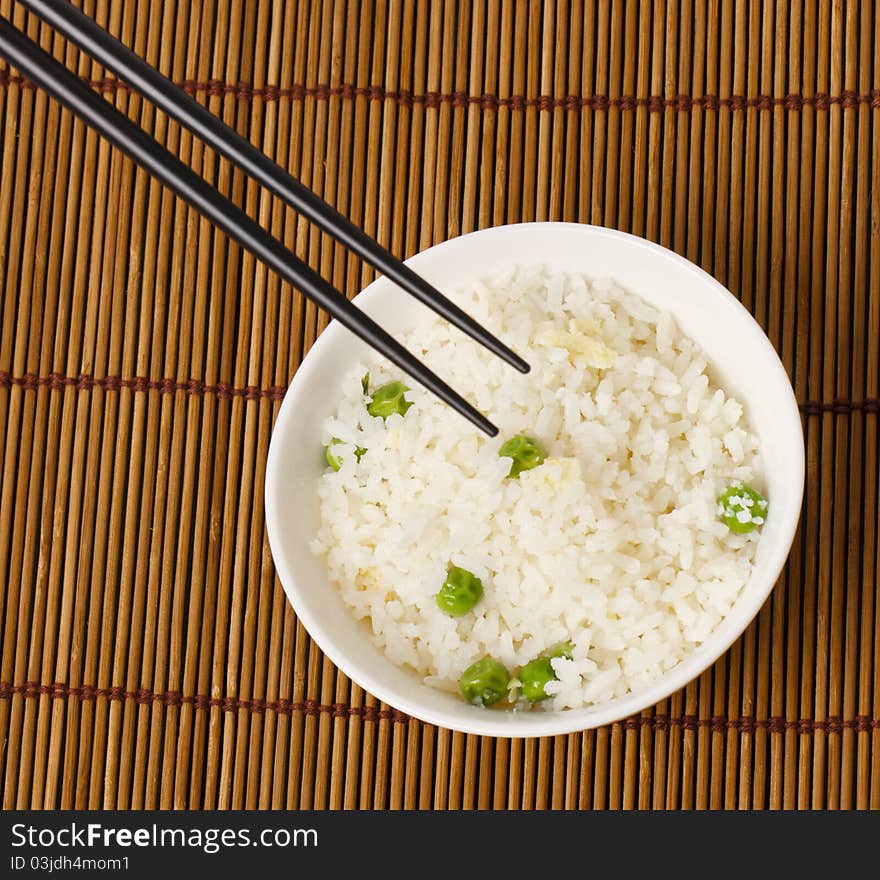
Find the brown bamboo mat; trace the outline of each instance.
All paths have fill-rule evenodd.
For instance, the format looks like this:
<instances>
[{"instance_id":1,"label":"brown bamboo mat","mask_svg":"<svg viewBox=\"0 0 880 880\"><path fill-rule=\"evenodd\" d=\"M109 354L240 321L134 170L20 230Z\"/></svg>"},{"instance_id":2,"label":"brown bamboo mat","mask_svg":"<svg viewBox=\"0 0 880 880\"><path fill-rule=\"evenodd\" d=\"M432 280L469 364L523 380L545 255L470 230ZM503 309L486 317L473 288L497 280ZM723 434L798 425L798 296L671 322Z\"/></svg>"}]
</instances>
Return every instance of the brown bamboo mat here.
<instances>
[{"instance_id":1,"label":"brown bamboo mat","mask_svg":"<svg viewBox=\"0 0 880 880\"><path fill-rule=\"evenodd\" d=\"M880 807L880 603L878 599L878 420L880 381L880 11L873 2L739 0L626 2L322 0L84 0L85 9L400 256L475 228L520 220L575 219L630 230L682 252L731 288L764 326L791 374L803 412L808 456L805 509L788 568L759 618L730 652L696 682L641 716L592 732L525 742L468 737L419 723L376 701L334 670L298 624L274 575L262 516L262 486L270 432L283 390L327 319L27 83L0 64L0 462L0 664L0 777L5 807L636 807ZM368 270L7 0L0 7L47 47L351 295L371 278Z\"/></svg>"}]
</instances>

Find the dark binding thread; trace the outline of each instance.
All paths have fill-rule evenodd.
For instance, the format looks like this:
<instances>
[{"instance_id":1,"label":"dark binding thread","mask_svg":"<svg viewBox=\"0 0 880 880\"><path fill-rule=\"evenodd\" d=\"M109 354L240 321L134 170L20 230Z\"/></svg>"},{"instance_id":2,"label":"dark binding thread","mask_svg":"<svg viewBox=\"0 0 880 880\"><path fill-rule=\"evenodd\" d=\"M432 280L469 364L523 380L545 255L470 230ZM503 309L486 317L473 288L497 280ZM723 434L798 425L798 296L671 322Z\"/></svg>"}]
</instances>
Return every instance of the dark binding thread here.
<instances>
[{"instance_id":1,"label":"dark binding thread","mask_svg":"<svg viewBox=\"0 0 880 880\"><path fill-rule=\"evenodd\" d=\"M714 112L724 108L737 112L752 109L768 111L780 108L794 113L807 108L824 111L836 105L848 110L864 104L880 110L880 90L876 89L867 93L845 90L836 96L823 93L806 96L795 94L776 96L763 94L752 97L706 95L694 97L685 94L668 97L653 95L642 97L627 95L612 97L604 95L527 96L517 95L502 97L493 94L471 95L461 91L449 93L429 92L415 94L407 90L388 90L379 85L361 86L345 83L333 86L326 84L311 86L296 84L283 88L276 85L257 87L245 82L228 83L218 79L204 80L185 80L177 84L186 92L214 97L230 96L241 102L290 100L302 101L308 98L324 101L336 98L348 100L388 101L407 108L418 106L434 109L446 104L456 108L475 106L485 111L510 110L520 112L533 107L545 113L557 110L606 112L613 108L627 113L643 107L651 114L669 110L686 113L700 109ZM84 80L102 94L131 93L131 86L111 77ZM35 86L23 76L0 70L0 88L14 86L32 90Z\"/></svg>"},{"instance_id":2,"label":"dark binding thread","mask_svg":"<svg viewBox=\"0 0 880 880\"><path fill-rule=\"evenodd\" d=\"M276 401L283 399L286 389L280 386L261 388L256 386L238 387L222 382L212 384L193 379L181 381L168 378L157 380L141 377L126 378L111 376L96 378L90 375L68 376L58 373L52 373L47 376L38 376L32 373L16 376L0 370L0 388L18 387L31 391L46 388L53 391L60 391L70 387L80 391L102 390L107 392L126 389L139 393L156 392L162 394L174 394L179 392L198 397L209 395L224 399L240 398L247 401L271 400ZM815 416L827 413L845 415L855 412L880 414L880 398L869 397L859 400L835 399L829 402L809 401L799 404L801 412L807 416Z\"/></svg>"},{"instance_id":3,"label":"dark binding thread","mask_svg":"<svg viewBox=\"0 0 880 880\"><path fill-rule=\"evenodd\" d=\"M0 700L10 700L17 696L27 699L46 697L53 699L77 699L81 702L93 702L102 698L112 702L133 702L139 705L158 704L167 707L193 706L196 710L207 711L218 709L224 713L246 712L252 714L263 714L268 711L287 716L298 714L313 717L326 716L342 719L357 719L373 723L387 721L396 724L407 724L414 719L395 709L381 709L371 706L354 706L344 703L323 704L315 700L298 701L249 699L233 697L213 698L203 695L185 695L178 691L158 692L143 688L131 691L119 686L101 688L90 685L74 686L59 682L48 684L31 681L16 685L0 681ZM703 718L693 715L675 717L659 714L651 716L634 716L615 723L626 731L639 731L644 729L656 732L666 732L678 729L689 732L705 729L718 734L732 733L751 734L762 731L774 734L794 732L799 735L828 734L841 734L846 731L864 733L880 730L880 720L864 715L849 719L832 716L825 719L787 719L777 716L764 719L747 716L732 718L719 715Z\"/></svg>"}]
</instances>

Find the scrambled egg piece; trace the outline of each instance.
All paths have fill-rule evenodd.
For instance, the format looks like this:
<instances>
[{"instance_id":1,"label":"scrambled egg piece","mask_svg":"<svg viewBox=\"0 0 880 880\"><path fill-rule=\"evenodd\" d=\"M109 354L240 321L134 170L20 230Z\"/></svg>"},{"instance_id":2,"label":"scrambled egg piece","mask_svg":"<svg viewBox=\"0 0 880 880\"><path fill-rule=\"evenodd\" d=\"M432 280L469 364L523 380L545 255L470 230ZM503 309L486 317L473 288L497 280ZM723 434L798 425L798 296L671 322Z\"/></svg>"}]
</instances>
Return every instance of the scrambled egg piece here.
<instances>
[{"instance_id":1,"label":"scrambled egg piece","mask_svg":"<svg viewBox=\"0 0 880 880\"><path fill-rule=\"evenodd\" d=\"M366 591L371 589L375 589L382 586L379 576L378 570L373 567L363 569L359 569L355 581L356 589L360 591Z\"/></svg>"},{"instance_id":2,"label":"scrambled egg piece","mask_svg":"<svg viewBox=\"0 0 880 880\"><path fill-rule=\"evenodd\" d=\"M578 458L564 457L557 458L548 457L541 466L522 473L518 478L532 490L548 489L554 492L558 491L562 486L581 480L582 476L581 462Z\"/></svg>"},{"instance_id":3,"label":"scrambled egg piece","mask_svg":"<svg viewBox=\"0 0 880 880\"><path fill-rule=\"evenodd\" d=\"M570 319L566 330L555 324L537 332L531 340L534 345L561 348L569 352L569 358L574 366L606 369L612 367L617 354L604 343L597 334L598 328L594 322Z\"/></svg>"}]
</instances>

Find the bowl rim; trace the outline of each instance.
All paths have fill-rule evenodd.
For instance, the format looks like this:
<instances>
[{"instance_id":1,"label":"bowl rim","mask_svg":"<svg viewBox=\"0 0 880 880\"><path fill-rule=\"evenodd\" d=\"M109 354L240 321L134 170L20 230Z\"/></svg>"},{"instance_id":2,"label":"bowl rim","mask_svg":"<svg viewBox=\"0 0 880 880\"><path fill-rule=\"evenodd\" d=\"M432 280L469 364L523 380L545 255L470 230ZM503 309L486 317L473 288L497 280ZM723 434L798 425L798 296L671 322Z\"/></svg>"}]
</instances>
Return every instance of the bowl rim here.
<instances>
[{"instance_id":1,"label":"bowl rim","mask_svg":"<svg viewBox=\"0 0 880 880\"><path fill-rule=\"evenodd\" d=\"M529 227L576 229L600 236L619 239L677 264L735 308L772 356L773 366L790 391L778 418L796 422L800 440L790 462L797 472L797 512L780 524L764 588L756 591L748 603L738 609L739 622L726 637L713 644L716 628L705 642L655 681L633 693L593 706L542 713L538 719L533 712L527 725L518 726L505 711L505 721L495 718L498 713L481 710L465 718L424 707L387 686L380 677L350 661L338 640L301 604L297 607L297 577L281 549L284 543L274 492L283 480L277 437L283 433L294 397L308 384L310 376L335 334L347 332L334 320L316 340L297 369L287 389L272 430L265 474L264 497L267 534L276 571L293 610L321 651L340 671L370 694L411 717L451 730L478 735L516 738L567 734L599 727L629 717L674 694L709 668L732 646L759 613L776 584L788 558L800 517L805 480L805 454L800 413L791 381L774 346L750 312L724 285L690 260L655 242L618 230L587 224L552 221L508 224L478 230L448 239L416 254L404 261L415 270L428 255L453 246L465 239L504 235L507 230ZM357 294L353 301L364 305L390 282L381 275Z\"/></svg>"}]
</instances>

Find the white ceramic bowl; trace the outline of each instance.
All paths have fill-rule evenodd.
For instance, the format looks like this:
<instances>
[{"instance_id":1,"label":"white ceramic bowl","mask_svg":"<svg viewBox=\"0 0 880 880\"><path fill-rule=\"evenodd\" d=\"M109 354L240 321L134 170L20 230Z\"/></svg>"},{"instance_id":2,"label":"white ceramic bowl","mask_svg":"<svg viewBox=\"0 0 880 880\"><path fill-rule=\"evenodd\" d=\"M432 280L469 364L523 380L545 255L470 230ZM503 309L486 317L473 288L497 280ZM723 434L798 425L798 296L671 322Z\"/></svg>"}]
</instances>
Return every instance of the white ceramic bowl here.
<instances>
[{"instance_id":1,"label":"white ceramic bowl","mask_svg":"<svg viewBox=\"0 0 880 880\"><path fill-rule=\"evenodd\" d=\"M309 544L317 532L319 516L315 485L325 466L321 449L321 425L338 405L341 378L350 365L367 356L366 346L334 321L318 339L290 384L275 426L268 458L265 501L268 533L277 572L298 617L323 651L345 674L379 699L424 721L470 733L513 737L562 734L598 726L636 713L675 692L711 665L737 638L761 608L785 563L800 513L804 476L803 436L798 408L787 374L769 340L744 307L718 282L687 260L651 242L613 230L577 224L539 223L498 227L465 235L430 248L407 262L443 291L517 261L544 262L562 270L578 270L592 277L610 277L653 304L672 313L682 330L708 353L722 383L742 401L761 445L770 507L757 552L753 574L730 613L705 643L654 683L620 699L580 710L509 712L483 709L426 685L415 674L390 662L372 642L366 625L353 619L327 576L324 561L310 553ZM357 296L357 304L394 333L412 325L425 308L382 277Z\"/></svg>"}]
</instances>

